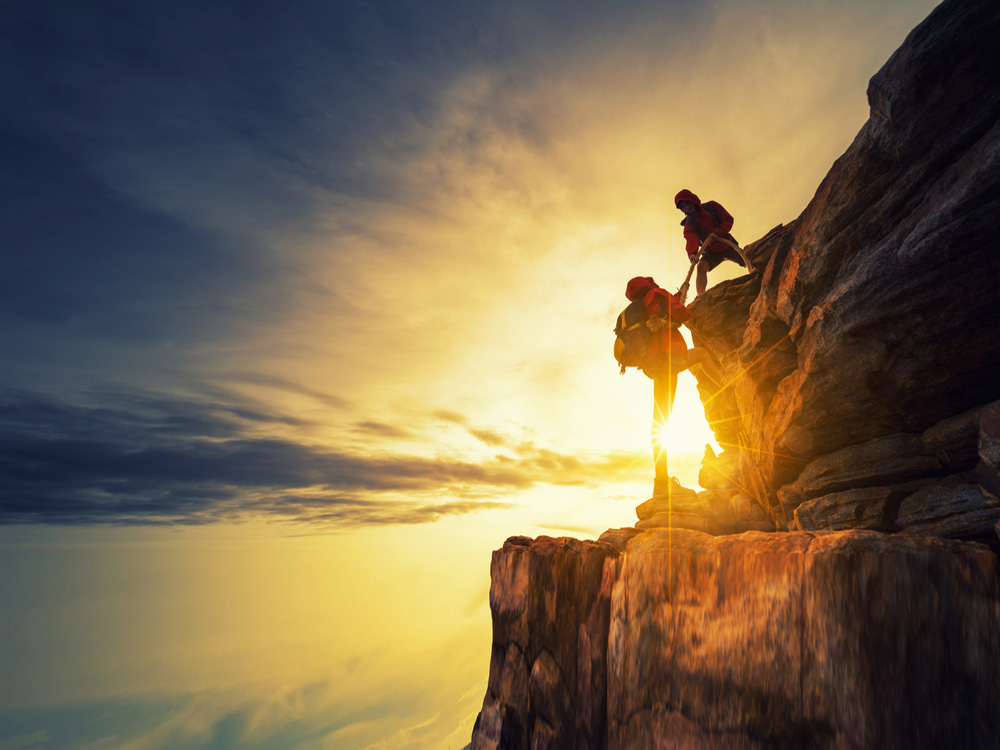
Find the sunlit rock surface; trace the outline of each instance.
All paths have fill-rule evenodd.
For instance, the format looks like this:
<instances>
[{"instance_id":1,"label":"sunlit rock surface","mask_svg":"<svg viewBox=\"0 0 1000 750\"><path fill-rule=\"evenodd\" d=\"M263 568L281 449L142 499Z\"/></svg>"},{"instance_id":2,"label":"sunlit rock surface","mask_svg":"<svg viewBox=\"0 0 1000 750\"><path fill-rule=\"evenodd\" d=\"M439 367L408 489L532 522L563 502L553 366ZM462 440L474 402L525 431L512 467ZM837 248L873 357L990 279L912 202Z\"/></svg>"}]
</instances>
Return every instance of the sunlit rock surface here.
<instances>
[{"instance_id":1,"label":"sunlit rock surface","mask_svg":"<svg viewBox=\"0 0 1000 750\"><path fill-rule=\"evenodd\" d=\"M871 80L868 92L872 115L846 153L838 160L799 219L747 247L761 270L760 276L720 283L691 304L693 341L715 353L732 385L730 398L705 407L721 445L740 449L740 483L770 514L779 529L793 524L795 508L782 501L780 489L796 482L821 457L895 435L918 436L944 420L1000 400L1000 123L1000 44L1000 5L992 0L947 1L941 4ZM933 466L901 439L898 471L879 486L898 485L920 477L962 470L954 465ZM862 525L871 523L872 512L861 507ZM825 514L841 525L843 512ZM723 422L734 407L739 418ZM885 454L879 460L891 465L894 457Z\"/></svg>"},{"instance_id":2,"label":"sunlit rock surface","mask_svg":"<svg viewBox=\"0 0 1000 750\"><path fill-rule=\"evenodd\" d=\"M492 555L490 602L493 619L493 645L487 694L473 734L472 750L487 748L602 748L607 731L607 637L614 566L605 564L619 555L613 544L543 537L533 540L516 536Z\"/></svg>"},{"instance_id":3,"label":"sunlit rock surface","mask_svg":"<svg viewBox=\"0 0 1000 750\"><path fill-rule=\"evenodd\" d=\"M471 748L779 748L990 748L1000 746L1000 571L997 556L985 545L871 531L768 533L716 536L685 530L656 529L642 533L621 529L607 534L625 546L565 539L512 539L493 555L491 598L495 636L489 686Z\"/></svg>"},{"instance_id":4,"label":"sunlit rock surface","mask_svg":"<svg viewBox=\"0 0 1000 750\"><path fill-rule=\"evenodd\" d=\"M637 537L620 559L612 598L609 655L609 748L702 747L857 747L862 748L995 747L1000 740L1000 683L994 678L1000 662L1000 604L996 556L983 546L857 531L820 534L749 534L725 537L662 530Z\"/></svg>"}]
</instances>

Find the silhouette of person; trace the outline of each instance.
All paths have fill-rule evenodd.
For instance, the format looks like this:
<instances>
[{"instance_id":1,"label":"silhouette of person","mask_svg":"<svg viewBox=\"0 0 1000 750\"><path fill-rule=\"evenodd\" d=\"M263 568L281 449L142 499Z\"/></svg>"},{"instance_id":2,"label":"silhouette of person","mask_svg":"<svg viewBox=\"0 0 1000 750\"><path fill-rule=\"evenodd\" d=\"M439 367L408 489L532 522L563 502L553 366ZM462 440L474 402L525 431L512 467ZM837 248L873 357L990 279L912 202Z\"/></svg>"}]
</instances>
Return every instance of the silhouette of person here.
<instances>
[{"instance_id":1,"label":"silhouette of person","mask_svg":"<svg viewBox=\"0 0 1000 750\"><path fill-rule=\"evenodd\" d=\"M686 215L681 223L684 228L685 248L689 261L693 262L704 242L704 252L697 266L696 291L699 296L707 289L707 273L726 260L732 261L743 267L747 267L744 257L731 245L715 238L720 238L738 245L730 232L734 222L732 215L716 201L709 201L702 204L697 195L684 188L675 197L675 206Z\"/></svg>"},{"instance_id":2,"label":"silhouette of person","mask_svg":"<svg viewBox=\"0 0 1000 750\"><path fill-rule=\"evenodd\" d=\"M688 348L678 328L690 318L691 313L681 302L678 296L658 286L651 277L635 277L627 283L625 295L630 302L640 300L647 315L647 325L653 333L641 366L645 375L653 380L653 400L654 404L651 434L654 462L654 497L666 495L671 481L668 470L668 458L662 435L671 414L679 373L696 365L720 388L723 383L723 375L707 350L699 347Z\"/></svg>"}]
</instances>

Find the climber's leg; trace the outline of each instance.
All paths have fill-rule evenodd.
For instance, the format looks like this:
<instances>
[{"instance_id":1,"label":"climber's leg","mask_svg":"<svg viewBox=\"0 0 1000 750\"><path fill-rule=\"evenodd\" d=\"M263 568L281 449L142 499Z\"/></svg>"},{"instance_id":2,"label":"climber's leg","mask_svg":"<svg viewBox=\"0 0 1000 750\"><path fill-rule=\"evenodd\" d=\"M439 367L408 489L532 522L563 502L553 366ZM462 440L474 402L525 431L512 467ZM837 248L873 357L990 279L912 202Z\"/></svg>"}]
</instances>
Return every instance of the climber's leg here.
<instances>
[{"instance_id":1,"label":"climber's leg","mask_svg":"<svg viewBox=\"0 0 1000 750\"><path fill-rule=\"evenodd\" d=\"M654 405L651 435L655 470L654 493L657 485L666 483L669 479L667 450L664 441L664 433L671 411L676 389L677 377L677 372L670 372L653 380Z\"/></svg>"},{"instance_id":2,"label":"climber's leg","mask_svg":"<svg viewBox=\"0 0 1000 750\"><path fill-rule=\"evenodd\" d=\"M704 293L707 287L707 274L710 269L710 263L706 260L702 260L697 264L696 283L696 291L698 296Z\"/></svg>"},{"instance_id":3,"label":"climber's leg","mask_svg":"<svg viewBox=\"0 0 1000 750\"><path fill-rule=\"evenodd\" d=\"M688 350L687 355L689 365L699 365L707 376L720 388L724 385L724 377L722 373L711 354L706 349L699 347L695 347Z\"/></svg>"}]
</instances>

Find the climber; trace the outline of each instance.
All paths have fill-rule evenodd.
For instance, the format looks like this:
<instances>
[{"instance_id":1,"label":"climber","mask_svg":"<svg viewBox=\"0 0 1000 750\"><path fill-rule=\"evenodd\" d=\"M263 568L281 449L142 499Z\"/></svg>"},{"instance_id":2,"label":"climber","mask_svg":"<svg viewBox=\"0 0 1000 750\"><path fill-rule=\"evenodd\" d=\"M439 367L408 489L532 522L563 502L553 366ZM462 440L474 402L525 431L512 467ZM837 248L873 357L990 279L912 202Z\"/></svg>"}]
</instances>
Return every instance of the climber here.
<instances>
[{"instance_id":1,"label":"climber","mask_svg":"<svg viewBox=\"0 0 1000 750\"><path fill-rule=\"evenodd\" d=\"M654 462L654 497L665 496L672 480L668 472L667 450L661 438L672 410L678 373L697 365L704 374L714 382L714 390L723 386L723 375L707 350L697 347L689 349L678 328L690 318L690 312L680 301L678 297L659 287L651 277L635 277L627 283L625 295L631 301L640 300L647 316L646 325L654 332L641 365L642 372L653 380L653 395L654 407L651 431Z\"/></svg>"},{"instance_id":2,"label":"climber","mask_svg":"<svg viewBox=\"0 0 1000 750\"><path fill-rule=\"evenodd\" d=\"M699 296L707 289L707 274L725 260L730 260L754 272L738 248L738 244L730 233L735 219L718 203L712 200L702 204L696 194L684 188L675 197L675 206L685 214L682 223L688 258L693 264L697 258L696 291ZM686 281L683 290L682 298L686 295ZM698 258L700 249L702 258Z\"/></svg>"}]
</instances>

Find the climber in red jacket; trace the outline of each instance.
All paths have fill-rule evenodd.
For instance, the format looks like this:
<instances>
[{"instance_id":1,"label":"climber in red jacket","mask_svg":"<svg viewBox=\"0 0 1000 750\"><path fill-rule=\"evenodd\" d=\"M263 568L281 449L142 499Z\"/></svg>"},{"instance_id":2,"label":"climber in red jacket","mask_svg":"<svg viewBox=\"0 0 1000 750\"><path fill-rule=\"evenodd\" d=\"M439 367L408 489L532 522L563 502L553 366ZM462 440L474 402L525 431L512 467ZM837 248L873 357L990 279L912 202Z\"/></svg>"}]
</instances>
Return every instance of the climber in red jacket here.
<instances>
[{"instance_id":1,"label":"climber in red jacket","mask_svg":"<svg viewBox=\"0 0 1000 750\"><path fill-rule=\"evenodd\" d=\"M684 188L675 197L675 206L686 215L681 223L684 228L685 248L690 261L694 262L703 243L712 236L726 240L734 244L738 244L730 233L735 219L718 203L712 200L702 204L697 195ZM712 238L705 246L703 255L697 266L696 289L698 295L702 294L707 287L707 273L725 260L730 260L746 268L747 264L740 252L730 245Z\"/></svg>"},{"instance_id":2,"label":"climber in red jacket","mask_svg":"<svg viewBox=\"0 0 1000 750\"><path fill-rule=\"evenodd\" d=\"M653 496L665 496L671 480L668 471L667 451L661 437L672 410L678 373L697 365L720 388L723 384L723 375L707 350L699 347L688 348L678 328L692 316L677 296L658 286L651 277L635 277L627 283L626 296L629 301L641 300L647 316L647 326L654 332L642 364L642 370L653 382L654 411L651 432L655 471Z\"/></svg>"}]
</instances>

